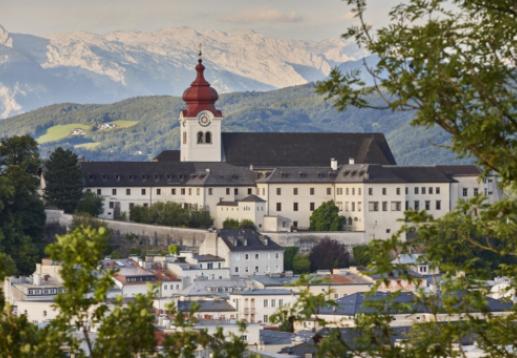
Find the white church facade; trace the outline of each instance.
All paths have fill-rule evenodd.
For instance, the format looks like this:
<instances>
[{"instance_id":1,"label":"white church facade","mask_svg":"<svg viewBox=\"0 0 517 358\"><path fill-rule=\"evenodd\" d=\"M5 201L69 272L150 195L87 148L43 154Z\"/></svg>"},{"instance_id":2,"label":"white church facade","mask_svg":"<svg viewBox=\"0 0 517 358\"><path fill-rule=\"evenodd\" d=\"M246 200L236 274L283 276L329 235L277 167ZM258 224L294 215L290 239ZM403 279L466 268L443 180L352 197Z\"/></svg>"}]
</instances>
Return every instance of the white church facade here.
<instances>
[{"instance_id":1,"label":"white church facade","mask_svg":"<svg viewBox=\"0 0 517 358\"><path fill-rule=\"evenodd\" d=\"M480 170L474 166L398 166L383 134L377 133L228 133L222 131L223 113L214 106L219 96L204 78L204 67L200 58L196 68L197 78L184 93L185 109L179 114L180 150L166 150L150 162L81 162L85 188L105 198L103 218L111 218L124 212L128 217L132 206L148 206L160 201L170 201L209 211L216 228L220 228L225 219L250 219L262 232L277 232L308 229L311 213L326 201L334 201L346 219L344 230L363 233L366 239L387 238L398 229L406 209L425 210L438 218L455 207L459 199L467 199L478 194L485 195L491 203L502 196L495 177L481 179Z\"/></svg>"}]
</instances>

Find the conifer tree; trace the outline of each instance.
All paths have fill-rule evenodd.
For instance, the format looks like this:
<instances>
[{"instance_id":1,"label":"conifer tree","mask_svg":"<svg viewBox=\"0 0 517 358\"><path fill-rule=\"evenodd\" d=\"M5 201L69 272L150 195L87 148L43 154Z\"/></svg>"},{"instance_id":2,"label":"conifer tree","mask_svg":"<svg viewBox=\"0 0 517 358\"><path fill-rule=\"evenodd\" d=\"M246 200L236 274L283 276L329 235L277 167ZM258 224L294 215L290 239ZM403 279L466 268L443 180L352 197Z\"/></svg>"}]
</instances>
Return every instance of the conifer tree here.
<instances>
[{"instance_id":1,"label":"conifer tree","mask_svg":"<svg viewBox=\"0 0 517 358\"><path fill-rule=\"evenodd\" d=\"M57 207L59 209L63 210L67 213L73 213L82 197L82 174L76 154L69 150L58 147L50 156L45 165L45 171L44 175L45 181L45 198L48 205Z\"/></svg>"}]
</instances>

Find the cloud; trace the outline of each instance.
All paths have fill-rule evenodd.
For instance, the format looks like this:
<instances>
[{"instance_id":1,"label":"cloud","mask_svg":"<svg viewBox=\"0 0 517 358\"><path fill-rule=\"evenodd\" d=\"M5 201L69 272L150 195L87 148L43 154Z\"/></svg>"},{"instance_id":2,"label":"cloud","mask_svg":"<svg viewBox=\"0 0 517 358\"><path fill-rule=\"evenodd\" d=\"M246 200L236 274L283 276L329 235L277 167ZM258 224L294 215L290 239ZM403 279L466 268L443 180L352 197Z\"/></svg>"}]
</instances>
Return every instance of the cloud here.
<instances>
[{"instance_id":1,"label":"cloud","mask_svg":"<svg viewBox=\"0 0 517 358\"><path fill-rule=\"evenodd\" d=\"M249 10L243 11L234 15L222 18L222 20L227 22L238 23L271 23L295 23L300 22L304 19L302 17L294 12L290 12L286 13L276 9L272 8L259 8L261 9Z\"/></svg>"},{"instance_id":2,"label":"cloud","mask_svg":"<svg viewBox=\"0 0 517 358\"><path fill-rule=\"evenodd\" d=\"M352 11L348 11L345 13L340 15L339 18L341 20L350 20L354 19L355 15L356 14Z\"/></svg>"}]
</instances>

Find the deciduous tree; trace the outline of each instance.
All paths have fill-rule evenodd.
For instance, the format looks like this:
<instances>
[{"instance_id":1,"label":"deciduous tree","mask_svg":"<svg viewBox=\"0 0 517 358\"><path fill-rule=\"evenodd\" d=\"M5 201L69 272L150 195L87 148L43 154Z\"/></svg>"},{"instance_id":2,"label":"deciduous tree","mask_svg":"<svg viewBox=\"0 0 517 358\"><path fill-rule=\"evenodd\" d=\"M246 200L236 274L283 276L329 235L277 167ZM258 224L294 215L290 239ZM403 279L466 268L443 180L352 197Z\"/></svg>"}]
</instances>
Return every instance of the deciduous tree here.
<instances>
[{"instance_id":1,"label":"deciduous tree","mask_svg":"<svg viewBox=\"0 0 517 358\"><path fill-rule=\"evenodd\" d=\"M323 202L311 215L310 220L310 231L338 231L342 230L344 223L344 217L339 215L339 209L333 201Z\"/></svg>"},{"instance_id":2,"label":"deciduous tree","mask_svg":"<svg viewBox=\"0 0 517 358\"><path fill-rule=\"evenodd\" d=\"M312 271L321 270L330 270L331 272L336 268L344 268L349 266L350 258L345 246L334 240L328 238L324 238L315 246L311 250L309 257Z\"/></svg>"}]
</instances>

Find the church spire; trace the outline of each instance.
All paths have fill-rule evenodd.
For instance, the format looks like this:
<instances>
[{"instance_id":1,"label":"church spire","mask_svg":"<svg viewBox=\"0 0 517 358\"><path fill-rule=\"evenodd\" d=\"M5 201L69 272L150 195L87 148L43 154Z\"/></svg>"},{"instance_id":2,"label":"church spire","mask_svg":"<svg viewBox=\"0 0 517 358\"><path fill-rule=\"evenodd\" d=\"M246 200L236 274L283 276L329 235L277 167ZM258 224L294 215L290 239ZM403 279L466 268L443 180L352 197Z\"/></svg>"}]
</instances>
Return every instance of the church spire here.
<instances>
[{"instance_id":1,"label":"church spire","mask_svg":"<svg viewBox=\"0 0 517 358\"><path fill-rule=\"evenodd\" d=\"M223 113L215 108L215 103L218 99L218 95L215 89L211 87L204 77L204 73L205 67L202 62L202 54L201 43L199 46L198 58L198 62L195 68L196 72L196 77L189 88L185 90L182 97L186 104L186 107L182 114L187 117L195 117L200 112L204 110L209 110L217 117L221 117Z\"/></svg>"}]
</instances>

